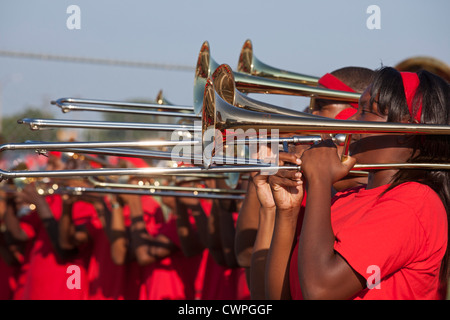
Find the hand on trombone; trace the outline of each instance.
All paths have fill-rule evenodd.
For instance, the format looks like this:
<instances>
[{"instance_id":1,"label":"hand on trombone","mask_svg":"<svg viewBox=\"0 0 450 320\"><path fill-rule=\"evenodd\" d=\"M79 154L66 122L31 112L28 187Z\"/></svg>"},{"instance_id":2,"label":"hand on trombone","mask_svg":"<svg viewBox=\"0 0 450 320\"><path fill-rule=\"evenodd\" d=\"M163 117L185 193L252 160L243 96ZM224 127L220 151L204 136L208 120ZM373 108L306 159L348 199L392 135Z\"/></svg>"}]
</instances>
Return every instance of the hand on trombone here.
<instances>
[{"instance_id":1,"label":"hand on trombone","mask_svg":"<svg viewBox=\"0 0 450 320\"><path fill-rule=\"evenodd\" d=\"M306 183L314 181L325 181L331 185L332 185L349 175L351 168L355 165L356 159L346 155L345 159L342 159L335 144L329 139L328 140L324 140L308 149L304 152L301 158L302 162L301 170Z\"/></svg>"},{"instance_id":2,"label":"hand on trombone","mask_svg":"<svg viewBox=\"0 0 450 320\"><path fill-rule=\"evenodd\" d=\"M253 181L256 187L257 195L262 207L269 209L283 208L287 205L294 205L295 202L300 201L301 204L302 190L302 186L301 173L297 171L287 170L280 170L274 175L266 175L263 171L253 174ZM301 164L301 152L279 152L279 164L277 165L282 166L288 163L299 165ZM287 194L293 191L296 196L292 197Z\"/></svg>"}]
</instances>

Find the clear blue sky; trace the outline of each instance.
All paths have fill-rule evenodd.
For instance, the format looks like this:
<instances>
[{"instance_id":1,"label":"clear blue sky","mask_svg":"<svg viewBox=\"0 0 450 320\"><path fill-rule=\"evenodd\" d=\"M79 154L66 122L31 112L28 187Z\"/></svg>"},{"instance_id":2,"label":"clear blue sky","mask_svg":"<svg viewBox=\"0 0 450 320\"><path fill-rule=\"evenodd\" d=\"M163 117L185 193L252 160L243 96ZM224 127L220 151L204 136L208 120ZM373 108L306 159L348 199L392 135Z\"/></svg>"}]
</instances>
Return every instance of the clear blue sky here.
<instances>
[{"instance_id":1,"label":"clear blue sky","mask_svg":"<svg viewBox=\"0 0 450 320\"><path fill-rule=\"evenodd\" d=\"M428 55L450 63L450 0L323 0L319 1L287 0L229 0L225 1L207 0L133 0L129 1L105 0L1 0L0 5L0 50L150 62L194 67L201 44L206 40L210 42L213 58L220 63L226 63L236 69L240 49L247 38L252 40L256 56L266 63L279 68L317 76L344 66L355 65L376 68L382 65L394 65L404 59L419 55ZM57 118L71 118L49 103L53 99L64 97L78 97L115 100L126 100L136 98L154 99L161 88L168 100L176 104L192 105L194 72L118 67L4 57L0 56L1 114L11 115L31 105L43 108L54 113ZM81 30L70 30L66 27L67 7L74 4L81 8ZM378 5L381 10L381 30L369 30L365 25L370 14L366 13L368 5ZM288 108L299 104L300 98L289 96L264 97L260 97ZM87 119L93 115L79 113L73 117Z\"/></svg>"}]
</instances>

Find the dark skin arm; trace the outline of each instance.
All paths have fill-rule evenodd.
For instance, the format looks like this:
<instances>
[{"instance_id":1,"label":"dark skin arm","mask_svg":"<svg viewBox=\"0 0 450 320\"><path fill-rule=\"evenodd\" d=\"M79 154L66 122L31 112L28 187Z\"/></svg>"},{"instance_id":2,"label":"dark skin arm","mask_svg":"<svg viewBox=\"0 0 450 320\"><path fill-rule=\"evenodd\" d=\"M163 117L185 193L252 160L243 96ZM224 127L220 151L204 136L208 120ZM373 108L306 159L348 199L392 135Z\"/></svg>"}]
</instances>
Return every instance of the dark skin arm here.
<instances>
[{"instance_id":1,"label":"dark skin arm","mask_svg":"<svg viewBox=\"0 0 450 320\"><path fill-rule=\"evenodd\" d=\"M129 240L127 233L122 210L123 210L124 201L114 194L109 194L105 197L94 193L95 194L87 194L83 195L83 200L94 205L98 217L102 225L104 231L110 243L111 253L111 257L114 263L118 265L123 265L129 257L127 255L131 252L128 250ZM108 204L108 202L111 206L111 210Z\"/></svg>"},{"instance_id":2,"label":"dark skin arm","mask_svg":"<svg viewBox=\"0 0 450 320\"><path fill-rule=\"evenodd\" d=\"M203 218L206 222L206 217L200 204L198 198L170 197L163 197L163 203L169 206L176 218L177 232L180 242L181 249L184 255L190 257L202 253L205 247L201 240L198 232L192 225L190 219L189 210L196 220ZM180 186L188 186L188 184L183 184Z\"/></svg>"},{"instance_id":3,"label":"dark skin arm","mask_svg":"<svg viewBox=\"0 0 450 320\"><path fill-rule=\"evenodd\" d=\"M363 277L354 271L348 263L334 249L335 238L331 224L331 191L333 183L346 176L355 163L354 159L350 157L342 163L331 140L327 140L308 150L302 155L302 169L306 184L307 200L301 235L299 241L299 277L303 295L305 299L348 299L365 287L365 281Z\"/></svg>"},{"instance_id":4,"label":"dark skin arm","mask_svg":"<svg viewBox=\"0 0 450 320\"><path fill-rule=\"evenodd\" d=\"M20 226L20 221L16 214L17 209L15 200L13 195L9 195L6 199L6 206L3 219L6 227L9 233L13 239L22 242L28 241L28 236Z\"/></svg>"},{"instance_id":5,"label":"dark skin arm","mask_svg":"<svg viewBox=\"0 0 450 320\"><path fill-rule=\"evenodd\" d=\"M267 180L267 176L258 175L253 178L253 182L256 187L258 197L260 200L261 205L259 209L259 220L258 229L253 247L253 252L251 257L250 274L250 282L249 286L252 300L262 300L266 298L265 293L265 276L267 256L272 239L276 209L271 190Z\"/></svg>"},{"instance_id":6,"label":"dark skin arm","mask_svg":"<svg viewBox=\"0 0 450 320\"><path fill-rule=\"evenodd\" d=\"M218 212L219 233L220 241L222 248L223 255L226 266L230 268L235 268L239 267L239 266L235 252L235 236L236 232L235 223L233 216L233 213L239 210L240 203L236 200L232 199L215 199L217 202ZM228 189L230 188L223 179L216 180L216 187L220 189ZM237 188L241 188L242 181L238 184Z\"/></svg>"},{"instance_id":7,"label":"dark skin arm","mask_svg":"<svg viewBox=\"0 0 450 320\"><path fill-rule=\"evenodd\" d=\"M109 239L111 246L111 257L114 263L118 265L124 265L129 260L134 259L133 251L129 249L130 244L130 240L127 234L123 213L123 207L125 200L112 196L110 198L110 202L112 206L111 212L109 212L109 208L103 203L103 212L105 212L104 227ZM100 212L101 209L96 209Z\"/></svg>"},{"instance_id":8,"label":"dark skin arm","mask_svg":"<svg viewBox=\"0 0 450 320\"><path fill-rule=\"evenodd\" d=\"M222 249L225 261L227 267L234 268L240 267L239 266L235 252L235 225L232 213L234 211L230 209L224 209L224 207L220 206L219 218L220 232L220 238L222 245Z\"/></svg>"},{"instance_id":9,"label":"dark skin arm","mask_svg":"<svg viewBox=\"0 0 450 320\"><path fill-rule=\"evenodd\" d=\"M208 247L208 218L203 208L200 204L190 207L191 211L191 214L194 218L197 231L196 230L197 237L195 237L195 246L196 250L194 251L199 251L204 249ZM186 211L181 211L184 212Z\"/></svg>"},{"instance_id":10,"label":"dark skin arm","mask_svg":"<svg viewBox=\"0 0 450 320\"><path fill-rule=\"evenodd\" d=\"M247 269L251 266L252 253L259 223L259 213L260 203L258 199L255 186L251 177L248 183L246 196L239 211L238 219L236 223L235 242L235 251L238 264Z\"/></svg>"},{"instance_id":11,"label":"dark skin arm","mask_svg":"<svg viewBox=\"0 0 450 320\"><path fill-rule=\"evenodd\" d=\"M80 201L77 196L63 195L63 204L62 213L61 217L59 221L59 243L60 247L64 250L75 250L79 246L89 241L89 235L87 231L83 228L75 226L72 216L73 207L76 201Z\"/></svg>"},{"instance_id":12,"label":"dark skin arm","mask_svg":"<svg viewBox=\"0 0 450 320\"><path fill-rule=\"evenodd\" d=\"M274 175L269 176L265 175L258 175L254 179L261 202L261 206L264 210L261 216L261 222L265 223L258 232L258 241L263 242L263 246L255 247L254 259L260 258L261 270L258 278L263 280L254 280L264 287L264 298L277 300L282 299L290 299L289 272L289 262L295 236L298 215L303 193L300 174L295 172L292 179L283 177L290 173L283 170ZM280 158L279 165L283 165L287 162L299 165L299 155L292 153L281 153ZM283 187L290 192L280 195L279 188L276 184L283 182ZM290 212L286 214L285 208L291 208ZM256 250L261 251L258 255ZM265 234L262 232L266 230Z\"/></svg>"},{"instance_id":13,"label":"dark skin arm","mask_svg":"<svg viewBox=\"0 0 450 320\"><path fill-rule=\"evenodd\" d=\"M14 250L11 250L11 246L9 245L8 244L5 238L6 238L6 233L4 232L0 232L0 257L7 265L11 266L15 266L19 265L19 261L16 257L14 253Z\"/></svg>"},{"instance_id":14,"label":"dark skin arm","mask_svg":"<svg viewBox=\"0 0 450 320\"><path fill-rule=\"evenodd\" d=\"M223 266L227 266L223 251L222 242L220 236L220 221L219 216L221 208L218 201L214 201L212 206L210 215L208 219L208 233L207 231L208 239L208 248L210 253L214 259L219 265Z\"/></svg>"},{"instance_id":15,"label":"dark skin arm","mask_svg":"<svg viewBox=\"0 0 450 320\"><path fill-rule=\"evenodd\" d=\"M151 264L163 258L168 256L177 250L179 248L169 239L163 235L152 236L148 233L143 216L143 210L140 196L136 195L129 195L127 198L127 202L130 208L131 226L131 248L135 253L136 259L139 265L144 266Z\"/></svg>"},{"instance_id":16,"label":"dark skin arm","mask_svg":"<svg viewBox=\"0 0 450 320\"><path fill-rule=\"evenodd\" d=\"M12 251L8 239L14 236L8 229L7 221L8 217L7 211L13 201L12 197L7 197L4 191L0 191L0 225L3 220L5 229L0 231L0 256L7 264L11 266L18 265L19 263ZM17 225L20 232L18 233L24 238L14 240L26 241L28 238L19 225L19 220L16 216L13 208L9 208L11 214L13 219L12 222Z\"/></svg>"},{"instance_id":17,"label":"dark skin arm","mask_svg":"<svg viewBox=\"0 0 450 320\"><path fill-rule=\"evenodd\" d=\"M18 194L19 199L16 200L24 203L35 204L37 212L49 237L52 246L58 256L62 259L67 259L71 257L75 252L72 248L65 248L61 246L60 239L60 235L59 224L54 218L53 214L44 196L38 194L34 183L30 183L25 186L22 192Z\"/></svg>"}]
</instances>

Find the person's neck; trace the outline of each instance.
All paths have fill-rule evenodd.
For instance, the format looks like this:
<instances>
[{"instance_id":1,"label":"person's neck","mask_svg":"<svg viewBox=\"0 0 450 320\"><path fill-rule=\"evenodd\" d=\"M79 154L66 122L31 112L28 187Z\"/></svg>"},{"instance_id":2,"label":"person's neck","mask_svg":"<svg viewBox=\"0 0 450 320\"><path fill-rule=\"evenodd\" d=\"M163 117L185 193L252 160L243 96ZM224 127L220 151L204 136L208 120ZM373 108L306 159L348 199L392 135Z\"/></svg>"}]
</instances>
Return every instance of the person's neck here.
<instances>
[{"instance_id":1,"label":"person's neck","mask_svg":"<svg viewBox=\"0 0 450 320\"><path fill-rule=\"evenodd\" d=\"M366 189L370 189L382 186L388 184L392 183L392 180L394 175L398 170L391 169L389 170L380 170L372 171L369 173L367 186Z\"/></svg>"}]
</instances>

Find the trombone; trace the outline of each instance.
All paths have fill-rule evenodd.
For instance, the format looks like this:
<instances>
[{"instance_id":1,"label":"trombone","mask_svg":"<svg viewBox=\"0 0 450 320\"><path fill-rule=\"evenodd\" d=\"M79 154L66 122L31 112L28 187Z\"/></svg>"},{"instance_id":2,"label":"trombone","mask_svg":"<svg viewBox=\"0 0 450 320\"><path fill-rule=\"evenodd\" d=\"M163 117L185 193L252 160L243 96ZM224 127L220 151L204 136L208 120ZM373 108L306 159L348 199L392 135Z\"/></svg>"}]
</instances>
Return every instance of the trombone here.
<instances>
[{"instance_id":1,"label":"trombone","mask_svg":"<svg viewBox=\"0 0 450 320\"><path fill-rule=\"evenodd\" d=\"M318 77L311 76L275 68L264 63L255 57L253 53L253 46L251 40L247 39L244 43L239 56L237 71L242 73L246 73L252 75L260 77L268 78L276 80L298 83L308 85L317 86L319 79Z\"/></svg>"},{"instance_id":2,"label":"trombone","mask_svg":"<svg viewBox=\"0 0 450 320\"><path fill-rule=\"evenodd\" d=\"M204 92L207 79L212 75L220 65L211 57L209 44L206 40L202 45L198 57L194 81L194 107L155 104L125 103L114 101L110 101L87 99L63 98L51 102L67 112L71 110L98 111L142 113L151 114L141 110L113 108L91 106L94 104L104 106L151 107L161 109L195 110L191 113L176 113L152 111L152 115L169 115L201 120ZM360 94L322 88L256 76L238 72L233 72L236 89L244 93L262 93L294 95L354 102L359 100ZM28 124L31 130L60 127L94 129L141 130L152 130L167 131L180 130L195 131L195 125L168 124L154 123L149 124L143 123L130 123L80 120L57 120L25 118L18 121L19 124ZM280 113L294 116L313 117L306 113L279 107L259 102L259 111ZM236 92L236 103L243 107L254 109L255 101ZM86 104L90 106L79 106L79 104Z\"/></svg>"},{"instance_id":3,"label":"trombone","mask_svg":"<svg viewBox=\"0 0 450 320\"><path fill-rule=\"evenodd\" d=\"M113 130L111 129L122 130L147 130L170 131L195 131L195 125L171 124L149 123L151 124L136 122L123 122L105 121L83 120L74 120L52 119L24 118L17 121L20 124L28 124L31 130L35 130L64 127L65 128L84 129L82 128Z\"/></svg>"},{"instance_id":4,"label":"trombone","mask_svg":"<svg viewBox=\"0 0 450 320\"><path fill-rule=\"evenodd\" d=\"M151 184L142 182L144 181L139 181L138 184L119 183L107 182L102 182L97 180L92 177L88 177L88 181L92 184L94 188L104 188L141 189L150 190L178 191L202 193L242 194L246 194L246 190L227 189L200 187L172 186L162 185L159 183L155 183Z\"/></svg>"},{"instance_id":5,"label":"trombone","mask_svg":"<svg viewBox=\"0 0 450 320\"><path fill-rule=\"evenodd\" d=\"M358 94L315 87L319 78L291 72L271 67L263 63L253 56L253 51L251 41L247 40L242 48L238 65L238 70L235 74L237 89L246 93L261 93L284 94L326 98L332 98L336 100L356 101L360 98ZM194 81L194 106L172 105L163 100L155 104L114 101L94 99L61 98L50 102L60 108L65 113L72 111L86 111L109 112L138 114L159 116L180 117L194 119L200 119L204 87L207 78L211 76L219 65L211 56L209 43L205 41L202 45L198 56ZM39 125L47 127L51 124L43 123L34 123L29 126L35 126ZM163 109L167 111L149 111L149 109ZM62 125L75 125L65 121ZM114 123L114 129L126 129L122 127L116 127ZM158 130L157 127L150 130ZM91 126L85 128L93 128Z\"/></svg>"},{"instance_id":6,"label":"trombone","mask_svg":"<svg viewBox=\"0 0 450 320\"><path fill-rule=\"evenodd\" d=\"M236 89L233 72L227 65L222 65L217 67L212 76L214 80L216 90L220 93L220 95L230 103L241 108L255 111L289 115L292 116L314 118L319 118L317 116L306 113L280 107L254 100L247 97ZM46 119L23 119L18 122L24 124L29 124L32 130L60 127L104 129L162 130L172 131L174 130L182 132L199 131L194 135L200 136L200 126L184 125L160 124L124 123L97 121L48 120ZM132 142L124 143L116 142L107 144L93 143L79 144L59 144L49 145L49 147L56 148L83 147L106 147L135 146L139 147L150 146L190 145L194 146L200 142L198 140L184 141L177 140L177 142L172 141L162 142ZM301 136L297 137L277 139L281 143L301 143L310 144L311 139L316 142L317 137L306 138ZM155 157L155 154L150 154L149 157ZM123 154L113 153L116 155L125 155ZM208 52L207 47L204 52ZM199 61L199 65L204 64ZM242 143L237 140L236 143ZM104 153L109 151L103 150ZM144 156L141 152L140 156ZM100 150L95 151L100 153ZM35 146L37 148L42 146Z\"/></svg>"},{"instance_id":7,"label":"trombone","mask_svg":"<svg viewBox=\"0 0 450 320\"><path fill-rule=\"evenodd\" d=\"M115 188L100 188L78 187L63 187L55 191L55 193L63 194L76 195L80 196L86 193L114 194L131 194L145 196L152 196L167 197L165 196L174 197L190 197L207 199L232 200L243 200L245 196L236 194L220 194L208 192L203 193L195 191L193 192L162 191L155 191L154 189L146 190L136 190L125 188L121 189Z\"/></svg>"},{"instance_id":8,"label":"trombone","mask_svg":"<svg viewBox=\"0 0 450 320\"><path fill-rule=\"evenodd\" d=\"M303 96L314 98L319 98L355 102L359 100L360 94L343 91L327 89L308 85L285 81L276 80L259 76L255 76L240 72L233 72L237 89L244 93L264 93ZM199 54L195 72L194 87L194 109L198 114L201 110L203 104L204 90L207 80L220 65L211 57L209 44L206 40L202 46Z\"/></svg>"},{"instance_id":9,"label":"trombone","mask_svg":"<svg viewBox=\"0 0 450 320\"><path fill-rule=\"evenodd\" d=\"M253 128L257 130L264 129L275 129L285 134L305 133L386 133L409 134L439 134L444 135L450 133L450 126L436 125L390 123L355 121L296 117L278 114L269 114L243 109L232 105L223 100L215 90L213 80L208 77L205 89L202 117L202 136L208 130L217 130L221 132L228 130ZM94 176L172 174L189 173L233 173L252 172L270 169L276 171L284 169L289 170L301 170L300 166L273 166L264 164L243 166L212 166L213 154L207 155L202 167L154 168L103 169L95 170L83 170L43 171L9 172L0 170L0 179L8 179L16 177L49 177ZM367 170L367 168L381 168L376 165L365 165L355 165L354 170ZM447 169L449 165L424 164L420 167L438 167L442 169ZM207 140L202 142L203 150L214 150L208 148ZM405 164L382 164L381 166L385 167L390 165L400 167ZM416 164L406 164L409 167L417 167Z\"/></svg>"},{"instance_id":10,"label":"trombone","mask_svg":"<svg viewBox=\"0 0 450 320\"><path fill-rule=\"evenodd\" d=\"M162 91L160 90L156 98L156 103L141 103L125 102L90 99L68 98L61 98L56 100L52 100L51 104L58 106L64 114L73 111L87 111L106 112L117 113L134 114L154 116L181 117L191 119L199 119L198 115L194 114L193 107L179 105L175 105L166 100L162 95Z\"/></svg>"},{"instance_id":11,"label":"trombone","mask_svg":"<svg viewBox=\"0 0 450 320\"><path fill-rule=\"evenodd\" d=\"M75 187L66 186L55 183L51 183L47 176L43 179L38 179L19 177L13 179L15 189L8 189L7 192L14 192L23 188L27 184L38 181L40 183L36 185L36 191L39 195L44 196L58 194L64 194L76 196L80 196L87 193L110 194L133 194L140 195L180 197L192 197L208 199L220 199L241 200L244 198L245 190L211 188L168 186L146 185L140 185L113 183L102 183L91 179L89 181L94 183L94 187L83 187L79 186ZM30 204L30 210L36 209L34 204Z\"/></svg>"},{"instance_id":12,"label":"trombone","mask_svg":"<svg viewBox=\"0 0 450 320\"><path fill-rule=\"evenodd\" d=\"M224 100L215 88L213 80L208 78L205 88L205 94L203 103L202 126L202 131L203 137L208 130L223 132L238 129L270 130L273 129L280 133L292 135L300 132L305 133L343 133L347 134L358 133L380 133L403 134L432 134L445 135L450 133L450 126L442 125L434 125L395 123L390 123L359 121L339 120L324 118L313 118L295 117L279 114L265 114L253 111L235 107ZM215 140L211 141L203 140L203 150L209 150L212 152L205 155L205 166L209 167L212 163ZM355 166L354 169L363 168L362 166ZM440 168L446 167L445 163ZM209 147L212 143L213 148Z\"/></svg>"}]
</instances>

